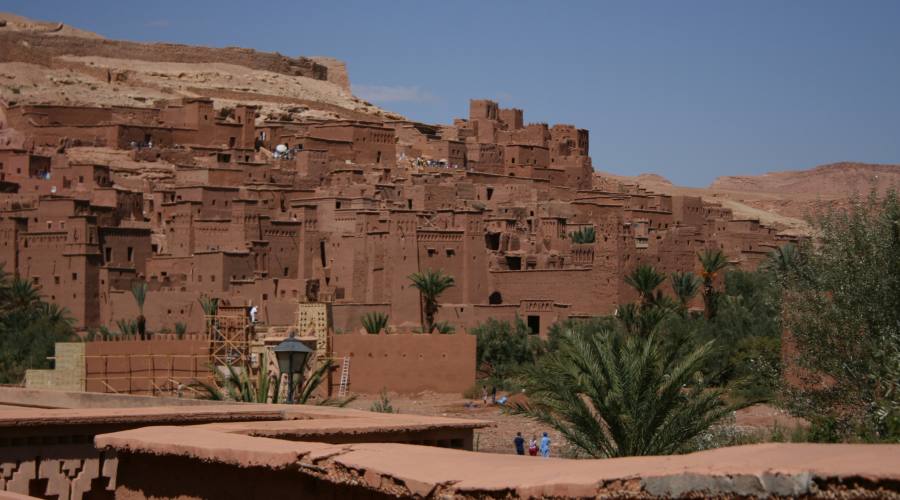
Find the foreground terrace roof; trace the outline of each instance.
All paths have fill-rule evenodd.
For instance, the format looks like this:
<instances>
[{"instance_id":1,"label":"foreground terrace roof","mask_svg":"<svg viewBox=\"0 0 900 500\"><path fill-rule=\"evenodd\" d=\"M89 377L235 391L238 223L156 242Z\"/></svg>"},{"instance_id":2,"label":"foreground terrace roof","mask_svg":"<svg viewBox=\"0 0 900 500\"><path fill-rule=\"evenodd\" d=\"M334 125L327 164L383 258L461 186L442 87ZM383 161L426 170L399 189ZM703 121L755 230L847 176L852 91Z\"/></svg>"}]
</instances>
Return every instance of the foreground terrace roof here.
<instances>
[{"instance_id":1,"label":"foreground terrace roof","mask_svg":"<svg viewBox=\"0 0 900 500\"><path fill-rule=\"evenodd\" d=\"M234 425L198 427L150 427L97 436L95 446L134 456L173 457L229 466L241 470L265 468L336 484L388 495L434 497L451 495L489 497L676 497L684 495L765 496L828 495L855 492L889 496L896 495L896 485L900 478L900 445L811 444L766 444L725 448L679 456L626 458L599 460L540 459L524 456L485 454L433 447L386 443L329 444L314 442L296 442L223 432Z\"/></svg>"}]
</instances>

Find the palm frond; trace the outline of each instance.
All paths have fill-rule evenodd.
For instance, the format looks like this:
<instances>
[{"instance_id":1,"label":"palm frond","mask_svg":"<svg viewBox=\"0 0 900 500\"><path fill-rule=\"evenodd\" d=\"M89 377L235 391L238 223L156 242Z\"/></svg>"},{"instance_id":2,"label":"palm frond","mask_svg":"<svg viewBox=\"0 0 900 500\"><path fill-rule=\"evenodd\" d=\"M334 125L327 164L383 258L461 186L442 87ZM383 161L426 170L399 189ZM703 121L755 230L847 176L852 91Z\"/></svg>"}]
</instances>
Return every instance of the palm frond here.
<instances>
[{"instance_id":1,"label":"palm frond","mask_svg":"<svg viewBox=\"0 0 900 500\"><path fill-rule=\"evenodd\" d=\"M386 329L388 324L389 316L381 312L373 311L362 316L361 321L362 324L367 333L376 334Z\"/></svg>"},{"instance_id":2,"label":"palm frond","mask_svg":"<svg viewBox=\"0 0 900 500\"><path fill-rule=\"evenodd\" d=\"M667 356L656 334L636 335L605 328L594 333L571 332L560 339L560 348L544 357L538 364L526 369L521 381L528 395L528 401L511 407L513 412L528 416L551 426L560 432L570 444L589 456L604 457L669 454L686 451L694 438L734 409L723 402L721 390L710 389L696 375L712 350L712 344L706 344L682 357Z\"/></svg>"}]
</instances>

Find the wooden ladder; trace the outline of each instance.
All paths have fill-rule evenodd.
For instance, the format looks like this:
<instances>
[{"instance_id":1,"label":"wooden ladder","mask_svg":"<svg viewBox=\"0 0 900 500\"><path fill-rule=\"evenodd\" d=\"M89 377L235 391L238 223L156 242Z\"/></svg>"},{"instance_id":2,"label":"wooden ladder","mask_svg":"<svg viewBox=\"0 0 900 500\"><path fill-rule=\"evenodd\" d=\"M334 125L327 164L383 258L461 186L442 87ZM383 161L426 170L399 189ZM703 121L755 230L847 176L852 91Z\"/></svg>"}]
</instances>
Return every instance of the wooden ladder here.
<instances>
[{"instance_id":1,"label":"wooden ladder","mask_svg":"<svg viewBox=\"0 0 900 500\"><path fill-rule=\"evenodd\" d=\"M350 356L345 356L343 359L338 393L338 397L342 398L346 397L347 393L349 378L350 360Z\"/></svg>"}]
</instances>

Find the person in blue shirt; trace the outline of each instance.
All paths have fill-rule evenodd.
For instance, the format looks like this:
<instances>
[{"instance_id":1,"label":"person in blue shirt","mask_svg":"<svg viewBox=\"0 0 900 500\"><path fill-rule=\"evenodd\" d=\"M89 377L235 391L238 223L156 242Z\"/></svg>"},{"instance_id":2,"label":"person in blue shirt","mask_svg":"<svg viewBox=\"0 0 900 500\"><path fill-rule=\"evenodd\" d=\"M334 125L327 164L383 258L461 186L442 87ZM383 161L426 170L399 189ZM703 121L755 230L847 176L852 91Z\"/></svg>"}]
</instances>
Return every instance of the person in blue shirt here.
<instances>
[{"instance_id":1,"label":"person in blue shirt","mask_svg":"<svg viewBox=\"0 0 900 500\"><path fill-rule=\"evenodd\" d=\"M515 450L518 455L525 455L525 441L522 436L521 432L517 432L516 436L514 439Z\"/></svg>"},{"instance_id":2,"label":"person in blue shirt","mask_svg":"<svg viewBox=\"0 0 900 500\"><path fill-rule=\"evenodd\" d=\"M547 432L544 432L540 442L540 450L541 456L546 458L550 456L550 447L551 441L549 437Z\"/></svg>"}]
</instances>

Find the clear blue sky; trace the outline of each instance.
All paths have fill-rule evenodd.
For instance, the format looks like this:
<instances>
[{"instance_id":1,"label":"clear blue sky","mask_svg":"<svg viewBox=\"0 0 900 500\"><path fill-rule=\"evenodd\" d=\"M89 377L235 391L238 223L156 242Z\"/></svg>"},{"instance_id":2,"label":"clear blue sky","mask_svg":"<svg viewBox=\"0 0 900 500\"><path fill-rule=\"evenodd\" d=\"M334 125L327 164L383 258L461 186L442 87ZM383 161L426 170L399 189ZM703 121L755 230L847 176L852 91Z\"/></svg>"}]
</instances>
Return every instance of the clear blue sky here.
<instances>
[{"instance_id":1,"label":"clear blue sky","mask_svg":"<svg viewBox=\"0 0 900 500\"><path fill-rule=\"evenodd\" d=\"M448 122L467 113L468 98L495 98L504 106L524 107L526 122L572 123L591 130L591 154L598 169L624 174L659 173L682 185L705 185L718 175L755 174L773 170L796 169L842 160L900 163L900 0L800 1L796 0L712 1L403 1L152 1L0 0L0 9L35 18L60 21L118 39L248 47L291 55L327 55L346 61L356 93L387 108L424 122Z\"/></svg>"}]
</instances>

